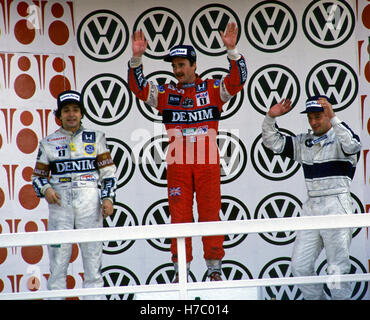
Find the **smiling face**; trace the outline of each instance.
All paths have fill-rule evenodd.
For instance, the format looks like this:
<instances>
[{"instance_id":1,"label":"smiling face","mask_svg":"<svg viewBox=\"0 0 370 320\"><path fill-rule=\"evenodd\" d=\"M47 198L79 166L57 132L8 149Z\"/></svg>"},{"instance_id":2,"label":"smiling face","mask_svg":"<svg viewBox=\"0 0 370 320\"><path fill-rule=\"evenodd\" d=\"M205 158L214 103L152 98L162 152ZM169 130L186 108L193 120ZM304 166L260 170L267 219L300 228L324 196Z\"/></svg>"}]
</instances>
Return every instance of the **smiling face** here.
<instances>
[{"instance_id":1,"label":"smiling face","mask_svg":"<svg viewBox=\"0 0 370 320\"><path fill-rule=\"evenodd\" d=\"M196 76L195 72L196 68L196 63L191 64L189 59L177 57L172 59L172 64L173 72L175 76L179 83L184 84L195 82Z\"/></svg>"},{"instance_id":2,"label":"smiling face","mask_svg":"<svg viewBox=\"0 0 370 320\"><path fill-rule=\"evenodd\" d=\"M313 131L316 136L320 136L324 134L331 128L331 124L329 119L324 112L309 112L307 113L308 121Z\"/></svg>"},{"instance_id":3,"label":"smiling face","mask_svg":"<svg viewBox=\"0 0 370 320\"><path fill-rule=\"evenodd\" d=\"M72 103L70 104L66 104L66 105L62 107L60 116L59 118L62 124L62 126L65 130L69 131L76 132L80 127L82 116L80 107L76 104Z\"/></svg>"}]
</instances>

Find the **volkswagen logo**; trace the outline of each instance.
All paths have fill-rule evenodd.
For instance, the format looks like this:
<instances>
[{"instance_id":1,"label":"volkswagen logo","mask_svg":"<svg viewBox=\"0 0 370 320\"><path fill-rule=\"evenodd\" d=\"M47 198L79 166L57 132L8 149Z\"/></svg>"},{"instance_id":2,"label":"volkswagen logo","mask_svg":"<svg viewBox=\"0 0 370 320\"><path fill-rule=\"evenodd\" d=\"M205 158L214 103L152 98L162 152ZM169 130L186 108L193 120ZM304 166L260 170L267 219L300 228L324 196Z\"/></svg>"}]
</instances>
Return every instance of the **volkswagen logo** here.
<instances>
[{"instance_id":1,"label":"volkswagen logo","mask_svg":"<svg viewBox=\"0 0 370 320\"><path fill-rule=\"evenodd\" d=\"M234 197L228 196L221 196L221 202L220 221L225 221L250 220L251 218L250 214L247 208L243 202L238 199ZM235 247L241 243L247 236L247 234L231 234L229 235L225 235L223 246L226 249L230 248Z\"/></svg>"},{"instance_id":2,"label":"volkswagen logo","mask_svg":"<svg viewBox=\"0 0 370 320\"><path fill-rule=\"evenodd\" d=\"M228 183L233 181L239 177L243 173L247 163L247 152L245 147L243 143L236 134L229 132L220 130L217 136L217 140L219 151L220 156L221 176L221 183Z\"/></svg>"},{"instance_id":3,"label":"volkswagen logo","mask_svg":"<svg viewBox=\"0 0 370 320\"><path fill-rule=\"evenodd\" d=\"M333 103L333 107L334 111L340 111L348 107L356 99L358 91L358 80L355 71L345 62L337 60L326 60L321 62L312 68L307 77L305 86L307 96L324 95L328 96Z\"/></svg>"},{"instance_id":4,"label":"volkswagen logo","mask_svg":"<svg viewBox=\"0 0 370 320\"><path fill-rule=\"evenodd\" d=\"M117 189L123 186L129 182L133 175L135 170L134 158L131 150L127 144L120 140L113 138L107 138L107 143L114 163L117 169L116 171L117 183Z\"/></svg>"},{"instance_id":5,"label":"volkswagen logo","mask_svg":"<svg viewBox=\"0 0 370 320\"><path fill-rule=\"evenodd\" d=\"M102 269L102 274L104 283L104 287L125 286L131 286L140 285L139 279L137 277L132 271L127 268L121 266L113 265L114 266L109 266ZM106 296L108 300L134 300L134 294L114 294L112 295L108 295Z\"/></svg>"},{"instance_id":6,"label":"volkswagen logo","mask_svg":"<svg viewBox=\"0 0 370 320\"><path fill-rule=\"evenodd\" d=\"M272 278L282 278L293 277L291 269L291 259L288 257L281 257L272 260L265 265L262 269L258 277L259 279ZM262 287L262 299L267 300L275 299L278 300L302 300L303 296L301 292L296 285L292 285L288 286L280 286Z\"/></svg>"},{"instance_id":7,"label":"volkswagen logo","mask_svg":"<svg viewBox=\"0 0 370 320\"><path fill-rule=\"evenodd\" d=\"M225 31L228 23L235 22L239 31L237 38L237 42L240 37L241 24L236 13L226 6L219 4L210 4L199 9L192 17L189 24L189 34L192 44L201 52L206 55L217 56L224 54L226 52L225 47L218 31Z\"/></svg>"},{"instance_id":8,"label":"volkswagen logo","mask_svg":"<svg viewBox=\"0 0 370 320\"><path fill-rule=\"evenodd\" d=\"M144 215L142 225L151 225L170 224L171 222L169 207L168 201L167 199L163 199L157 201L150 206L146 211ZM151 239L147 240L150 245L159 250L164 251L170 251L171 239L167 239L161 238L163 239Z\"/></svg>"},{"instance_id":9,"label":"volkswagen logo","mask_svg":"<svg viewBox=\"0 0 370 320\"><path fill-rule=\"evenodd\" d=\"M89 58L96 61L101 62L111 61L121 55L127 47L129 36L128 28L123 18L113 11L107 10L98 10L92 12L82 20L78 28L77 35L77 39L80 50Z\"/></svg>"},{"instance_id":10,"label":"volkswagen logo","mask_svg":"<svg viewBox=\"0 0 370 320\"><path fill-rule=\"evenodd\" d=\"M81 93L84 105L86 109L86 115L89 120L99 125L113 125L123 120L130 111L132 103L132 95L127 83L121 78L113 74L100 74L88 80L83 88Z\"/></svg>"},{"instance_id":11,"label":"volkswagen logo","mask_svg":"<svg viewBox=\"0 0 370 320\"><path fill-rule=\"evenodd\" d=\"M251 158L252 164L256 171L263 177L267 179L276 181L283 180L287 179L291 177L300 169L301 165L297 162L290 158L276 154L271 150L264 146L262 139L262 134L260 134L253 143L251 150ZM279 128L279 132L285 133L290 136L294 136L294 134L287 130Z\"/></svg>"},{"instance_id":12,"label":"volkswagen logo","mask_svg":"<svg viewBox=\"0 0 370 320\"><path fill-rule=\"evenodd\" d=\"M312 1L304 11L302 21L304 32L309 41L318 46L324 48L329 48L338 47L347 41L352 35L355 25L355 17L350 5L346 1L338 0L333 0L327 1Z\"/></svg>"},{"instance_id":13,"label":"volkswagen logo","mask_svg":"<svg viewBox=\"0 0 370 320\"><path fill-rule=\"evenodd\" d=\"M132 210L127 206L119 202L115 202L114 207L114 213L106 218L103 222L104 227L120 227L139 226L138 221L136 216ZM106 254L118 254L127 250L132 246L135 241L133 240L130 241L126 240L119 240L115 241L109 241L103 242L103 252Z\"/></svg>"},{"instance_id":14,"label":"volkswagen logo","mask_svg":"<svg viewBox=\"0 0 370 320\"><path fill-rule=\"evenodd\" d=\"M249 100L255 110L264 115L268 112L269 108L273 105L280 102L282 99L287 98L291 100L293 108L297 104L300 94L300 85L297 77L293 71L282 65L273 64L264 66L257 70L252 76L248 84L248 94Z\"/></svg>"},{"instance_id":15,"label":"volkswagen logo","mask_svg":"<svg viewBox=\"0 0 370 320\"><path fill-rule=\"evenodd\" d=\"M368 289L368 282L364 281L359 282L351 282L352 292L351 300L362 300L363 297L367 295ZM362 265L360 261L350 255L351 266L350 269L349 274L354 274L358 273L362 274L367 272L366 268ZM330 288L331 286L335 288L336 286L340 286L340 284L334 282L340 279L339 269L337 274L333 274L333 280L326 284L324 284L324 291L326 295L330 298L331 297ZM328 266L326 258L319 266L316 272L319 275L327 275L326 271Z\"/></svg>"},{"instance_id":16,"label":"volkswagen logo","mask_svg":"<svg viewBox=\"0 0 370 320\"><path fill-rule=\"evenodd\" d=\"M296 34L297 28L297 24L295 16L292 10L284 3L277 1L262 1L255 6L249 11L245 21L245 30L246 36L250 43L257 49L266 52L276 52L284 49L292 42Z\"/></svg>"},{"instance_id":17,"label":"volkswagen logo","mask_svg":"<svg viewBox=\"0 0 370 320\"><path fill-rule=\"evenodd\" d=\"M167 173L166 154L168 148L169 140L167 136L163 135L159 135L154 137L147 141L143 147L140 151L139 156L139 167L142 174L147 181L154 185L161 187L166 187L167 185L166 177Z\"/></svg>"},{"instance_id":18,"label":"volkswagen logo","mask_svg":"<svg viewBox=\"0 0 370 320\"><path fill-rule=\"evenodd\" d=\"M136 21L133 28L133 33L137 30L143 30L145 37L148 41L148 45L144 55L154 59L161 59L168 54L169 49L172 47L183 43L185 35L185 29L181 17L176 13L168 8L160 7L154 7L142 13Z\"/></svg>"},{"instance_id":19,"label":"volkswagen logo","mask_svg":"<svg viewBox=\"0 0 370 320\"><path fill-rule=\"evenodd\" d=\"M302 204L300 200L294 196L290 194L282 192L276 192L278 193L273 193L267 196L260 201L255 210L254 219L263 219L284 218L299 217L302 209ZM259 234L264 240L272 244L277 245L286 245L294 242L296 231L277 231L279 232L263 233Z\"/></svg>"}]
</instances>

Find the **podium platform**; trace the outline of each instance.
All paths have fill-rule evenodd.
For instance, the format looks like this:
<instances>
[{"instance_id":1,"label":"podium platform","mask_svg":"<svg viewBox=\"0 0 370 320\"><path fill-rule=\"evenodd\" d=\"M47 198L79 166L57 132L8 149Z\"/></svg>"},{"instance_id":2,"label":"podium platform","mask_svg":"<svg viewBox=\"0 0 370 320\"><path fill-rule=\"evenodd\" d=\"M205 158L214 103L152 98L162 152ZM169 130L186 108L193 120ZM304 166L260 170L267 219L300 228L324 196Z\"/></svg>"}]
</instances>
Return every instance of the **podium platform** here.
<instances>
[{"instance_id":1,"label":"podium platform","mask_svg":"<svg viewBox=\"0 0 370 320\"><path fill-rule=\"evenodd\" d=\"M188 296L188 300L254 300L261 300L261 287L247 287L245 288L221 288L213 289L191 290L187 291ZM162 292L157 292L135 293L135 300L179 300L179 291L164 291Z\"/></svg>"}]
</instances>

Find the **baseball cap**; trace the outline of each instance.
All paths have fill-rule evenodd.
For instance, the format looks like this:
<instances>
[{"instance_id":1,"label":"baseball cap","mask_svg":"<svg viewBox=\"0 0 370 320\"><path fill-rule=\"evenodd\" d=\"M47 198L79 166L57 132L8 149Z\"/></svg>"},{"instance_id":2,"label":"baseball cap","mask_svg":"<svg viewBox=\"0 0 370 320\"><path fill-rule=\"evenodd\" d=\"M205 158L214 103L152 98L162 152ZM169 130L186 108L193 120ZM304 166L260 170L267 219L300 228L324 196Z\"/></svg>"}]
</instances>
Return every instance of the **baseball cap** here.
<instances>
[{"instance_id":1,"label":"baseball cap","mask_svg":"<svg viewBox=\"0 0 370 320\"><path fill-rule=\"evenodd\" d=\"M82 115L84 112L84 108L82 100L81 95L79 92L72 90L66 90L68 91L64 91L58 95L57 100L57 107L56 114L59 118L61 111L61 109L66 105L70 103L72 103L76 104L80 107Z\"/></svg>"},{"instance_id":2,"label":"baseball cap","mask_svg":"<svg viewBox=\"0 0 370 320\"><path fill-rule=\"evenodd\" d=\"M310 97L306 100L305 109L305 110L300 113L317 112L323 112L324 110L322 106L318 103L318 99L321 98L325 98L330 102L331 102L329 98L327 96L323 95L318 95Z\"/></svg>"},{"instance_id":3,"label":"baseball cap","mask_svg":"<svg viewBox=\"0 0 370 320\"><path fill-rule=\"evenodd\" d=\"M195 50L192 46L188 45L177 45L170 49L170 53L166 56L165 55L164 61L169 62L170 62L174 59L172 58L179 57L186 58L195 62L196 60L196 54Z\"/></svg>"}]
</instances>

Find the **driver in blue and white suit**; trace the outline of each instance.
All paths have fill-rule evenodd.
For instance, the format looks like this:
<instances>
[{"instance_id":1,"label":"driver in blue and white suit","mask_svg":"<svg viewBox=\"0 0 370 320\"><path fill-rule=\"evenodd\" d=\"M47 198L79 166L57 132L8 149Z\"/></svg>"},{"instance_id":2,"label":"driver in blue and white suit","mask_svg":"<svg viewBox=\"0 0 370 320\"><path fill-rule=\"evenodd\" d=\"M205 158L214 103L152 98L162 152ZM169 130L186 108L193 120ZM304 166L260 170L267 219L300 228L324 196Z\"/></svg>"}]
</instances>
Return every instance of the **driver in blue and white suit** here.
<instances>
[{"instance_id":1,"label":"driver in blue and white suit","mask_svg":"<svg viewBox=\"0 0 370 320\"><path fill-rule=\"evenodd\" d=\"M350 186L360 154L361 145L359 137L343 122L336 116L329 100L326 96L315 96L307 99L305 112L312 130L307 133L297 135L296 137L283 135L276 126L276 118L288 112L291 108L291 102L287 99L271 107L265 117L262 127L263 144L276 153L293 159L302 165L309 199L304 203L302 215L310 216L347 214L352 213L352 201L350 193ZM328 266L327 273L339 275L349 273L350 269L349 249L351 240L351 228L341 229L313 230L298 231L293 250L292 261L292 271L295 276L309 276L314 275L315 262L323 248L325 248ZM325 299L322 283L299 286L303 294L304 299ZM351 299L351 282L336 283L331 290L332 299Z\"/></svg>"},{"instance_id":2,"label":"driver in blue and white suit","mask_svg":"<svg viewBox=\"0 0 370 320\"><path fill-rule=\"evenodd\" d=\"M48 230L59 230L93 228L103 227L103 218L112 214L116 186L115 167L103 132L84 128L81 124L81 120L84 114L84 107L79 93L75 91L64 91L57 98L58 107L55 113L62 125L58 130L40 141L37 160L32 178L33 185L37 196L46 198L49 208ZM49 246L50 276L48 280L48 290L65 289L67 272L72 250L72 244L53 244ZM84 278L83 287L88 288L104 287L101 273L102 255L102 242L87 242L80 244L84 270ZM89 298L102 298L102 295Z\"/></svg>"}]
</instances>

